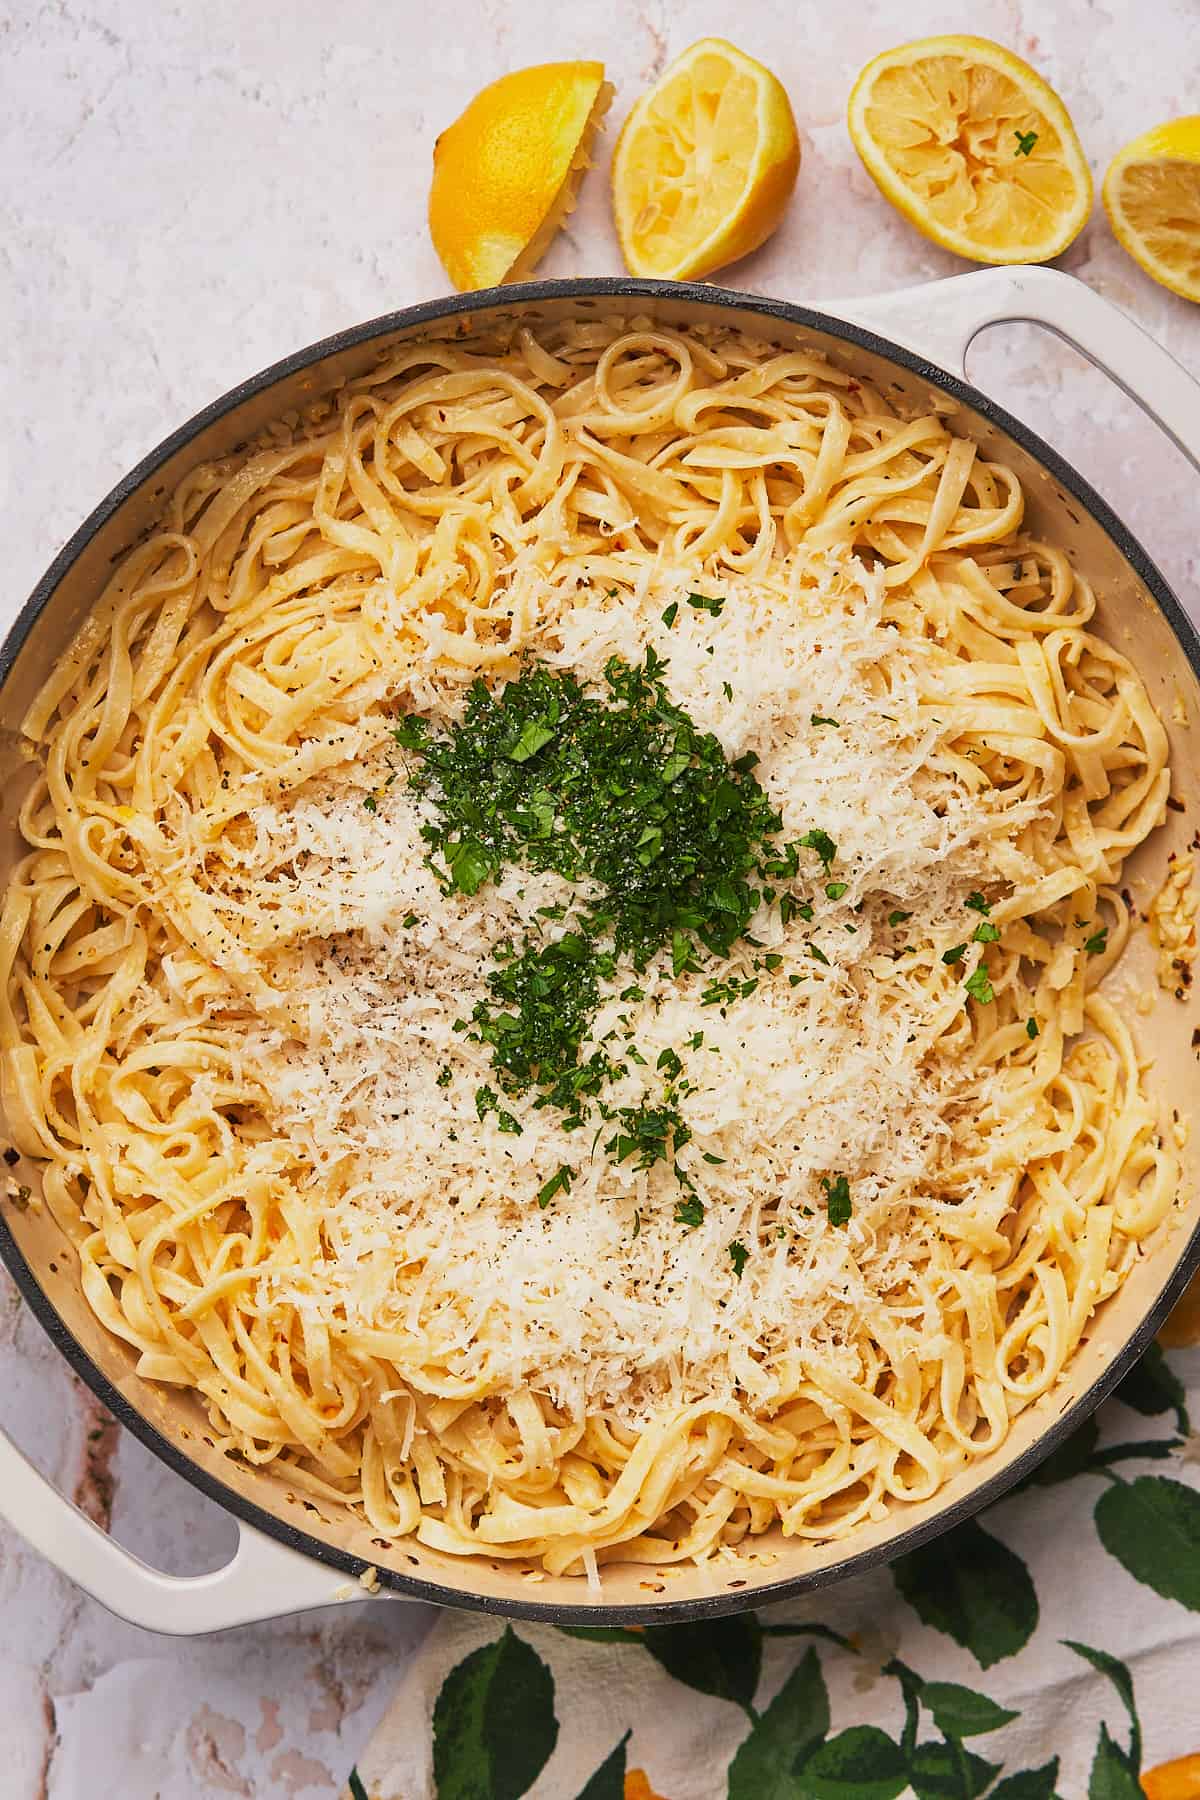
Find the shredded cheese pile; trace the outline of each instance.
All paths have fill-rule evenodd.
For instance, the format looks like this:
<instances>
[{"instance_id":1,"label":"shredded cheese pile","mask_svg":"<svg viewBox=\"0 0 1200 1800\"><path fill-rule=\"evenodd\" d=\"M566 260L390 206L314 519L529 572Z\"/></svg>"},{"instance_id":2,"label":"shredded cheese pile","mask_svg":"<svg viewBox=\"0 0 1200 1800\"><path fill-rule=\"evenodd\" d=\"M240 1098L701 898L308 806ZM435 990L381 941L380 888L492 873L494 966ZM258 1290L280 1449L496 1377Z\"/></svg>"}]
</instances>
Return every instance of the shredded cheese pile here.
<instances>
[{"instance_id":1,"label":"shredded cheese pile","mask_svg":"<svg viewBox=\"0 0 1200 1800\"><path fill-rule=\"evenodd\" d=\"M814 877L811 923L763 906L751 933L778 964L767 973L751 948L679 978L657 962L634 1003L617 997L630 975L610 980L590 1043L632 1044L642 1058L605 1097L620 1107L654 1096L658 1054L680 1049L693 1087L680 1106L694 1137L681 1158L705 1205L699 1229L676 1223L672 1171L613 1164L589 1132L567 1132L531 1095L506 1099L520 1135L478 1116L474 1095L493 1076L487 1051L459 1031L497 946L539 927L541 911L577 897L561 878L512 866L475 896L441 892L419 831L431 808L408 789L401 756L381 753L280 807L258 807L240 876L256 894L268 889L280 940L273 974L290 1019L245 1037L246 1068L268 1070L273 1118L311 1169L324 1243L311 1268L264 1277L264 1297L314 1316L413 1332L461 1379L503 1388L535 1383L573 1415L597 1404L632 1422L660 1405L738 1389L767 1407L790 1378L796 1345L818 1346L856 1375L853 1323L884 1321L915 1346L937 1329L936 1280L915 1305L938 1229L990 1241L1005 1203L978 1175L948 1188L938 1173L951 1154L956 1115L978 1116L998 1084L928 1051L964 1003L959 969L934 982L905 946L961 941L975 922L963 898L986 877L1028 873L1014 840L1032 809L965 788L931 703L923 649L882 623L882 585L858 567L818 559L804 588L770 592L730 582L718 617L686 605L687 578L660 573L637 594L567 593L548 584L527 653L596 681L611 654L635 663L650 645L664 658L671 697L734 758L751 749L788 839L818 825L835 839L845 894L832 901ZM829 1226L821 1178L841 1169L854 1171L853 1216L847 1228ZM713 980L755 977L755 991L721 1006L703 1003ZM536 1196L561 1165L574 1170L570 1189L542 1210ZM443 716L458 716L461 690L441 693ZM728 1245L753 1246L738 1275Z\"/></svg>"}]
</instances>

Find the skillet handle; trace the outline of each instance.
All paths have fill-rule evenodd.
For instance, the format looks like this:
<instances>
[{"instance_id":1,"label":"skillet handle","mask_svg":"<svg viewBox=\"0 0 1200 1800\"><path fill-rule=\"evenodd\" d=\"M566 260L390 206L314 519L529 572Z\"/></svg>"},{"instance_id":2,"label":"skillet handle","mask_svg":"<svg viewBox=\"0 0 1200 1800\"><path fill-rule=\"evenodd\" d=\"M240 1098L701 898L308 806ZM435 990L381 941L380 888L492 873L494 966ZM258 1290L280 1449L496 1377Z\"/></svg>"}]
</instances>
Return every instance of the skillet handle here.
<instances>
[{"instance_id":1,"label":"skillet handle","mask_svg":"<svg viewBox=\"0 0 1200 1800\"><path fill-rule=\"evenodd\" d=\"M886 336L941 368L962 375L966 353L975 336L988 325L1024 320L1043 325L1076 347L1153 417L1200 469L1200 385L1177 360L1128 316L1078 279L1043 266L985 269L880 296L829 304L824 310Z\"/></svg>"},{"instance_id":2,"label":"skillet handle","mask_svg":"<svg viewBox=\"0 0 1200 1800\"><path fill-rule=\"evenodd\" d=\"M329 1605L347 1598L365 1598L365 1592L354 1579L280 1543L239 1520L239 1543L233 1558L221 1568L199 1576L177 1577L155 1570L118 1544L65 1497L33 1466L7 1435L0 1431L0 1515L61 1572L117 1616L144 1629L186 1637Z\"/></svg>"}]
</instances>

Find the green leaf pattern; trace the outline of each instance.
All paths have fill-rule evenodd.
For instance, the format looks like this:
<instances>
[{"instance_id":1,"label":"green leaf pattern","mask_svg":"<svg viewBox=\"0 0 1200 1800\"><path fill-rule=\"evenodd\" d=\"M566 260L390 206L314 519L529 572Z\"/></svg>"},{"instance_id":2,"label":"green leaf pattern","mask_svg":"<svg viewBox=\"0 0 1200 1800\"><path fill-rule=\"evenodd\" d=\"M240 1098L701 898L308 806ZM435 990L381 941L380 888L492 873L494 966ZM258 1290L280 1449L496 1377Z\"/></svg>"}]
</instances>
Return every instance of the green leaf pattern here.
<instances>
[{"instance_id":1,"label":"green leaf pattern","mask_svg":"<svg viewBox=\"0 0 1200 1800\"><path fill-rule=\"evenodd\" d=\"M568 1627L564 1635L587 1642L599 1675L608 1658L643 1658L647 1681L675 1685L680 1708L712 1709L725 1743L743 1715L732 1758L713 1770L712 1799L716 1800L1063 1800L1059 1756L1023 1768L1010 1730L1022 1713L971 1683L929 1678L894 1655L872 1661L870 1647L815 1618L803 1624L748 1613L674 1627ZM1190 1430L1184 1384L1156 1345L1100 1417L1117 1425L1112 1444L1096 1420L1089 1420L983 1525L973 1520L893 1564L894 1587L914 1618L984 1672L1024 1652L1038 1628L1040 1603L1028 1565L992 1522L1018 1520L1032 1493L1071 1484L1072 1518L1087 1532L1089 1511L1115 1581L1131 1580L1173 1606L1200 1614L1200 1496L1179 1456ZM607 1754L598 1746L569 1788L552 1782L571 1723L557 1713L553 1672L516 1625L464 1656L444 1677L432 1711L432 1762L435 1800L518 1800L536 1786L537 1797L572 1794L579 1800L622 1800L656 1791L649 1752L639 1751L638 1726L614 1716ZM1093 1688L1088 1710L1096 1735L1087 1777L1087 1800L1142 1800L1143 1738L1134 1675L1111 1649L1063 1638ZM1143 1431L1174 1427L1175 1436L1121 1439L1121 1408L1153 1423ZM931 1641L917 1629L904 1653L919 1665ZM1138 1460L1175 1463L1170 1475L1126 1468ZM846 1668L863 1668L853 1684L855 1716L848 1710ZM359 1797L368 1790L353 1770L346 1792ZM840 1676L831 1704L829 1680L835 1668ZM630 1774L643 1761L649 1774Z\"/></svg>"}]
</instances>

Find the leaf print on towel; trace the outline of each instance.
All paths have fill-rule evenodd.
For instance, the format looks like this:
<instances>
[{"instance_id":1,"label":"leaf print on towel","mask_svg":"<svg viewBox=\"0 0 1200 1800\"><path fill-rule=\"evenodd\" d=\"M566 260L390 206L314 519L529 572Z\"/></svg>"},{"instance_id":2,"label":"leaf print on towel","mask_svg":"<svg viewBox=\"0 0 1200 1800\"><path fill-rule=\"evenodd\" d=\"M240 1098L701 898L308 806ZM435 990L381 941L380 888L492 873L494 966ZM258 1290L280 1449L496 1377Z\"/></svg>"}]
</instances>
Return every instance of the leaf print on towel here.
<instances>
[{"instance_id":1,"label":"leaf print on towel","mask_svg":"<svg viewBox=\"0 0 1200 1800\"><path fill-rule=\"evenodd\" d=\"M938 1728L946 1738L965 1738L991 1732L1018 1717L1019 1713L1002 1707L984 1695L957 1684L942 1682L924 1682L921 1691L921 1702L929 1709Z\"/></svg>"},{"instance_id":2,"label":"leaf print on towel","mask_svg":"<svg viewBox=\"0 0 1200 1800\"><path fill-rule=\"evenodd\" d=\"M1058 1800L1056 1786L1059 1770L1059 1758L1055 1758L1033 1770L1020 1771L1002 1780L992 1792L988 1800Z\"/></svg>"},{"instance_id":3,"label":"leaf print on towel","mask_svg":"<svg viewBox=\"0 0 1200 1800\"><path fill-rule=\"evenodd\" d=\"M439 1691L433 1714L433 1763L438 1800L519 1800L538 1777L554 1749L559 1729L554 1710L554 1684L549 1669L532 1648L507 1625L500 1638L474 1651L449 1671Z\"/></svg>"},{"instance_id":4,"label":"leaf print on towel","mask_svg":"<svg viewBox=\"0 0 1200 1800\"><path fill-rule=\"evenodd\" d=\"M1132 1575L1164 1598L1174 1600L1193 1611L1200 1611L1200 1493L1167 1476L1142 1476L1127 1482L1109 1473L1112 1484L1095 1505L1095 1523L1105 1549Z\"/></svg>"},{"instance_id":5,"label":"leaf print on towel","mask_svg":"<svg viewBox=\"0 0 1200 1800\"><path fill-rule=\"evenodd\" d=\"M1035 1631L1039 1616L1038 1601L1028 1570L1019 1556L971 1520L947 1536L898 1560L892 1567L898 1589L925 1624L950 1636L985 1669L1022 1649Z\"/></svg>"},{"instance_id":6,"label":"leaf print on towel","mask_svg":"<svg viewBox=\"0 0 1200 1800\"><path fill-rule=\"evenodd\" d=\"M830 1724L829 1699L817 1651L810 1646L769 1706L760 1714L748 1736L741 1743L728 1770L728 1800L802 1800L812 1791L800 1782L800 1772L812 1752L823 1743Z\"/></svg>"},{"instance_id":7,"label":"leaf print on towel","mask_svg":"<svg viewBox=\"0 0 1200 1800\"><path fill-rule=\"evenodd\" d=\"M1127 1666L1109 1653L1072 1640L1063 1640L1065 1646L1082 1658L1111 1682L1120 1698L1129 1719L1130 1735L1128 1749L1123 1749L1110 1733L1106 1722L1102 1722L1089 1780L1088 1800L1144 1800L1143 1790L1138 1779L1141 1762L1141 1728L1132 1677Z\"/></svg>"},{"instance_id":8,"label":"leaf print on towel","mask_svg":"<svg viewBox=\"0 0 1200 1800\"><path fill-rule=\"evenodd\" d=\"M1184 1388L1178 1377L1168 1364L1159 1345L1153 1342L1148 1350L1116 1389L1114 1397L1129 1407L1145 1416L1157 1416L1167 1412L1174 1412L1177 1432L1185 1437L1190 1429Z\"/></svg>"},{"instance_id":9,"label":"leaf print on towel","mask_svg":"<svg viewBox=\"0 0 1200 1800\"><path fill-rule=\"evenodd\" d=\"M1094 1413L1056 1449L1049 1454L1013 1491L1019 1492L1028 1485L1049 1486L1089 1471L1099 1442L1099 1426L1097 1417Z\"/></svg>"},{"instance_id":10,"label":"leaf print on towel","mask_svg":"<svg viewBox=\"0 0 1200 1800\"><path fill-rule=\"evenodd\" d=\"M820 1745L803 1765L803 1785L796 1789L797 1794L817 1800L897 1800L909 1783L909 1762L899 1745L877 1726L860 1725L851 1727Z\"/></svg>"},{"instance_id":11,"label":"leaf print on towel","mask_svg":"<svg viewBox=\"0 0 1200 1800\"><path fill-rule=\"evenodd\" d=\"M917 1800L978 1800L1002 1766L967 1751L957 1742L931 1742L917 1747L911 1760L910 1781Z\"/></svg>"},{"instance_id":12,"label":"leaf print on towel","mask_svg":"<svg viewBox=\"0 0 1200 1800\"><path fill-rule=\"evenodd\" d=\"M613 1750L580 1791L577 1800L626 1800L627 1787L626 1774L626 1749L631 1732L627 1730Z\"/></svg>"},{"instance_id":13,"label":"leaf print on towel","mask_svg":"<svg viewBox=\"0 0 1200 1800\"><path fill-rule=\"evenodd\" d=\"M669 1674L700 1693L731 1701L753 1717L753 1702L761 1671L762 1633L757 1616L746 1612L711 1622L699 1622L683 1627L648 1627L641 1638L643 1646Z\"/></svg>"},{"instance_id":14,"label":"leaf print on towel","mask_svg":"<svg viewBox=\"0 0 1200 1800\"><path fill-rule=\"evenodd\" d=\"M1093 1762L1089 1781L1088 1800L1145 1800L1140 1783L1130 1769L1124 1753L1110 1735L1106 1725L1101 1724L1100 1737Z\"/></svg>"}]
</instances>

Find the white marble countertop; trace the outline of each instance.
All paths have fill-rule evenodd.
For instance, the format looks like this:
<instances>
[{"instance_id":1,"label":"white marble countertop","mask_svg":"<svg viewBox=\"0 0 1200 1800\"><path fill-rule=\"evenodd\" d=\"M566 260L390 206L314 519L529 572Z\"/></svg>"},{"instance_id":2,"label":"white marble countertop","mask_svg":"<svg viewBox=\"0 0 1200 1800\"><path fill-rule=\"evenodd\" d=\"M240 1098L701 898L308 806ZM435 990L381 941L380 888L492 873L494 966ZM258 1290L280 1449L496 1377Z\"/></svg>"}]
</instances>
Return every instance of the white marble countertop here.
<instances>
[{"instance_id":1,"label":"white marble countertop","mask_svg":"<svg viewBox=\"0 0 1200 1800\"><path fill-rule=\"evenodd\" d=\"M583 0L574 8L468 0L437 16L410 0L266 1L17 0L0 17L6 100L0 120L0 350L8 426L0 445L5 554L0 619L5 624L64 538L118 477L174 425L243 376L323 334L446 289L423 223L432 140L479 86L509 67L560 57L603 57L618 88L614 123L663 63L704 32L725 32L776 69L790 91L805 145L797 197L773 242L727 277L732 284L797 300L882 291L963 267L916 236L884 203L858 165L844 127L844 103L857 68L882 47L928 31L962 28L994 36L1035 60L1067 100L1098 178L1117 147L1154 122L1195 109L1200 88L1200 37L1193 0L960 0L864 0L854 7L785 0L722 8L701 0ZM8 1800L194 1800L210 1796L333 1796L430 1618L425 1608L366 1604L190 1642L149 1635L112 1619L10 1535L0 1531L0 1708ZM64 1490L148 1561L180 1573L218 1566L231 1552L233 1522L104 1418L6 1284L0 1290L0 1421ZM1200 596L1195 473L1136 407L1065 346L1031 328L1007 328L976 344L970 374L1065 452L1123 515L1194 611ZM1100 207L1063 265L1133 314L1188 366L1200 372L1200 311L1149 282L1112 241ZM620 272L601 169L543 268L548 275Z\"/></svg>"}]
</instances>

